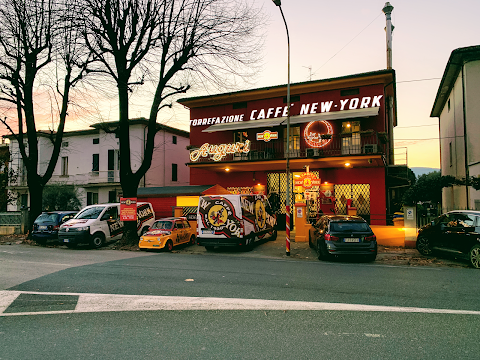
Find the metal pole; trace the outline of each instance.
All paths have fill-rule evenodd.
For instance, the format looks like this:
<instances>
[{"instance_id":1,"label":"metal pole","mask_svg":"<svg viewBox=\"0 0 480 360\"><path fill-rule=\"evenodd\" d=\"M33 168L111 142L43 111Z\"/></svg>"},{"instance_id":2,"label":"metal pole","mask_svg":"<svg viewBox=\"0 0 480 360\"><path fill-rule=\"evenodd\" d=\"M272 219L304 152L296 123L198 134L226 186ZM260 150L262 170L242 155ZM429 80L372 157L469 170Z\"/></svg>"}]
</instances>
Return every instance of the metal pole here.
<instances>
[{"instance_id":1,"label":"metal pole","mask_svg":"<svg viewBox=\"0 0 480 360\"><path fill-rule=\"evenodd\" d=\"M286 194L286 255L290 257L290 190L290 168L289 164L290 140L290 44L288 27L284 15L281 5L281 0L272 0L279 8L285 25L287 37L287 46L288 54L287 69L288 73L287 92L287 125L286 129L287 135L287 150L285 154L286 160L286 179L287 183Z\"/></svg>"}]
</instances>

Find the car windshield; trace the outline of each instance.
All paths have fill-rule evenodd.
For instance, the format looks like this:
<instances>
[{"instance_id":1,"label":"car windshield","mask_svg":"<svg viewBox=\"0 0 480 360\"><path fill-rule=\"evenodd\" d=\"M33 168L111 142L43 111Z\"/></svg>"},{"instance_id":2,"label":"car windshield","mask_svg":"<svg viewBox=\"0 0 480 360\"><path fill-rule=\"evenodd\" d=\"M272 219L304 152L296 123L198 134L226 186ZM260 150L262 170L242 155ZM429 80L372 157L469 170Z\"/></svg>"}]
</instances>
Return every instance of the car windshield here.
<instances>
[{"instance_id":1,"label":"car windshield","mask_svg":"<svg viewBox=\"0 0 480 360\"><path fill-rule=\"evenodd\" d=\"M75 219L94 219L98 218L100 214L104 209L106 207L100 206L102 207L94 207L88 208L82 211L75 216Z\"/></svg>"},{"instance_id":2,"label":"car windshield","mask_svg":"<svg viewBox=\"0 0 480 360\"><path fill-rule=\"evenodd\" d=\"M58 216L60 214L54 213L41 213L43 214L39 215L35 221L36 222L57 222Z\"/></svg>"},{"instance_id":3,"label":"car windshield","mask_svg":"<svg viewBox=\"0 0 480 360\"><path fill-rule=\"evenodd\" d=\"M356 231L363 232L370 231L369 225L367 223L361 222L331 222L330 225L330 230L332 231L345 232Z\"/></svg>"},{"instance_id":4,"label":"car windshield","mask_svg":"<svg viewBox=\"0 0 480 360\"><path fill-rule=\"evenodd\" d=\"M173 222L171 221L166 221L162 220L164 221L157 221L152 225L151 229L167 230L171 230L173 227Z\"/></svg>"}]
</instances>

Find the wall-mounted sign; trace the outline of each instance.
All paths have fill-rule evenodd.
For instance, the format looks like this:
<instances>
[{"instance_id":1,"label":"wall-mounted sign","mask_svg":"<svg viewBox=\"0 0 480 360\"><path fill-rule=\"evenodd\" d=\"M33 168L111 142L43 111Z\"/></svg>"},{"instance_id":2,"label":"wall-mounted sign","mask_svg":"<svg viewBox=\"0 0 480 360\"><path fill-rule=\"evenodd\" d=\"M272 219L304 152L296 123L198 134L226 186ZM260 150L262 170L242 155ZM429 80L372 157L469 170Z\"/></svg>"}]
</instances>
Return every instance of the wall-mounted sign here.
<instances>
[{"instance_id":1,"label":"wall-mounted sign","mask_svg":"<svg viewBox=\"0 0 480 360\"><path fill-rule=\"evenodd\" d=\"M304 188L305 189L310 189L315 186L319 186L321 182L321 180L313 173L303 173L301 177L297 179L294 180L294 186L300 186Z\"/></svg>"},{"instance_id":2,"label":"wall-mounted sign","mask_svg":"<svg viewBox=\"0 0 480 360\"><path fill-rule=\"evenodd\" d=\"M190 154L190 161L194 162L198 161L200 157L207 157L211 155L214 161L219 161L223 159L227 154L244 153L249 153L251 141L247 140L244 143L240 142L235 143L225 144L212 145L208 143L203 144L200 149L192 151Z\"/></svg>"},{"instance_id":3,"label":"wall-mounted sign","mask_svg":"<svg viewBox=\"0 0 480 360\"><path fill-rule=\"evenodd\" d=\"M278 132L271 132L270 130L266 130L261 133L257 133L256 136L256 140L264 140L262 141L268 142L271 140L278 139Z\"/></svg>"},{"instance_id":4,"label":"wall-mounted sign","mask_svg":"<svg viewBox=\"0 0 480 360\"><path fill-rule=\"evenodd\" d=\"M330 112L368 108L380 107L383 95L356 97L336 100L318 101L310 103L291 103L291 115L301 115L322 113L326 113ZM193 119L190 120L190 126L201 126L218 124L245 121L284 117L288 116L288 110L287 106L281 106L279 107L273 107L257 109L252 109L249 114L247 113L231 115L213 116L214 117Z\"/></svg>"},{"instance_id":5,"label":"wall-mounted sign","mask_svg":"<svg viewBox=\"0 0 480 360\"><path fill-rule=\"evenodd\" d=\"M306 142L310 147L315 148L320 148L325 146L331 142L333 134L333 128L331 124L327 121L315 121L307 124L304 131L304 138Z\"/></svg>"},{"instance_id":6,"label":"wall-mounted sign","mask_svg":"<svg viewBox=\"0 0 480 360\"><path fill-rule=\"evenodd\" d=\"M137 199L135 198L121 198L120 201L120 220L123 221L136 221L137 219Z\"/></svg>"}]
</instances>

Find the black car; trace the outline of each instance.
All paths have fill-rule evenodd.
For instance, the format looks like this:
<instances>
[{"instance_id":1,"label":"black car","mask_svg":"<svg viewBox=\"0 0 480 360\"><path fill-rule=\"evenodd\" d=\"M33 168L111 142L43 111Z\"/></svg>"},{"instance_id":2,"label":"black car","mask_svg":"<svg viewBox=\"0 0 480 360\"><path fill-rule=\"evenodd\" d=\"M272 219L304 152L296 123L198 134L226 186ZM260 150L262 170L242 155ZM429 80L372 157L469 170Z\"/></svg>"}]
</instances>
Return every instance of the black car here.
<instances>
[{"instance_id":1,"label":"black car","mask_svg":"<svg viewBox=\"0 0 480 360\"><path fill-rule=\"evenodd\" d=\"M337 215L323 215L312 227L309 232L309 245L316 250L319 260L324 260L335 257L347 255L363 256L369 261L374 261L377 254L377 244L376 237L367 222L361 216Z\"/></svg>"},{"instance_id":2,"label":"black car","mask_svg":"<svg viewBox=\"0 0 480 360\"><path fill-rule=\"evenodd\" d=\"M46 244L47 240L57 240L58 236L58 230L60 225L74 217L77 211L54 211L50 212L44 212L37 217L33 225L32 238L34 240L39 244L43 245Z\"/></svg>"},{"instance_id":3,"label":"black car","mask_svg":"<svg viewBox=\"0 0 480 360\"><path fill-rule=\"evenodd\" d=\"M480 268L480 211L462 211L458 210L446 213L440 216L419 230L416 243L417 250L423 255L427 255L447 253L467 259L473 267Z\"/></svg>"}]
</instances>

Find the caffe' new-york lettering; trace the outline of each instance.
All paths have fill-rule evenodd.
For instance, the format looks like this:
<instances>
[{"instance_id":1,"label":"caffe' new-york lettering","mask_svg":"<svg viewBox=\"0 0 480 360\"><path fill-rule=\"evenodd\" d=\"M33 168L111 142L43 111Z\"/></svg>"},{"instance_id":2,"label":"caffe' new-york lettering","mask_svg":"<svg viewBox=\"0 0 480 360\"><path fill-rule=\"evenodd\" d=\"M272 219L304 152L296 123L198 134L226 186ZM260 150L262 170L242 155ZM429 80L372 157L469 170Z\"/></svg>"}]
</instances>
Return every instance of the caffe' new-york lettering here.
<instances>
[{"instance_id":1,"label":"caffe' new-york lettering","mask_svg":"<svg viewBox=\"0 0 480 360\"><path fill-rule=\"evenodd\" d=\"M227 154L244 153L250 153L250 146L251 142L247 139L244 143L240 142L227 144L222 144L212 145L208 143L203 144L198 150L195 150L190 153L190 161L194 162L198 161L200 157L207 157L211 154L214 161L219 161L223 159Z\"/></svg>"}]
</instances>

